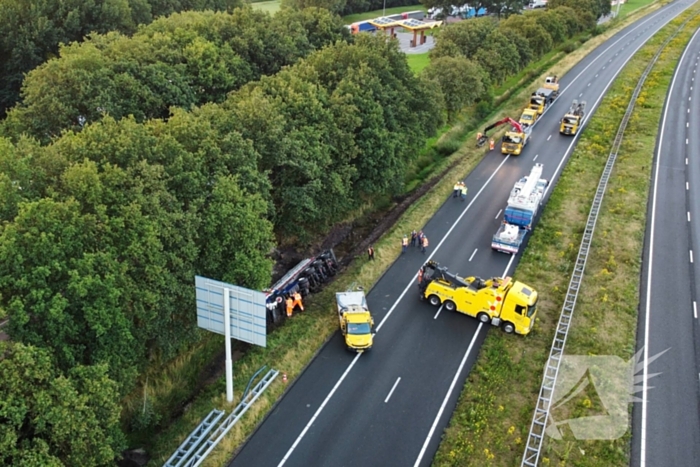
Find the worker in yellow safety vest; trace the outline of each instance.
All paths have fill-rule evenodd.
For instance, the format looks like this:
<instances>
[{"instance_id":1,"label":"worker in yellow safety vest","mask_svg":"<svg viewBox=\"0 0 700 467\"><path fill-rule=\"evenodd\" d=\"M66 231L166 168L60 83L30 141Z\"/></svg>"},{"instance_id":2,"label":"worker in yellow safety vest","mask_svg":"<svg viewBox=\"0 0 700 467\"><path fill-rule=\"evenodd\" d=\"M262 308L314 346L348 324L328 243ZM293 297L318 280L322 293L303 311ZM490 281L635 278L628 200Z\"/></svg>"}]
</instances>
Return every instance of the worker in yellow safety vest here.
<instances>
[{"instance_id":1,"label":"worker in yellow safety vest","mask_svg":"<svg viewBox=\"0 0 700 467\"><path fill-rule=\"evenodd\" d=\"M286 309L287 317L292 317L293 313L294 306L294 302L291 297L287 297L286 302Z\"/></svg>"},{"instance_id":2,"label":"worker in yellow safety vest","mask_svg":"<svg viewBox=\"0 0 700 467\"><path fill-rule=\"evenodd\" d=\"M461 187L461 181L458 181L454 184L453 189L453 198L455 198L459 195Z\"/></svg>"},{"instance_id":3,"label":"worker in yellow safety vest","mask_svg":"<svg viewBox=\"0 0 700 467\"><path fill-rule=\"evenodd\" d=\"M304 311L301 294L298 291L294 293L293 297L294 299L293 304L293 308L297 306L298 305L302 312L303 311Z\"/></svg>"},{"instance_id":4,"label":"worker in yellow safety vest","mask_svg":"<svg viewBox=\"0 0 700 467\"><path fill-rule=\"evenodd\" d=\"M406 253L405 252L408 246L408 239L406 235L404 235L402 239L402 253Z\"/></svg>"}]
</instances>

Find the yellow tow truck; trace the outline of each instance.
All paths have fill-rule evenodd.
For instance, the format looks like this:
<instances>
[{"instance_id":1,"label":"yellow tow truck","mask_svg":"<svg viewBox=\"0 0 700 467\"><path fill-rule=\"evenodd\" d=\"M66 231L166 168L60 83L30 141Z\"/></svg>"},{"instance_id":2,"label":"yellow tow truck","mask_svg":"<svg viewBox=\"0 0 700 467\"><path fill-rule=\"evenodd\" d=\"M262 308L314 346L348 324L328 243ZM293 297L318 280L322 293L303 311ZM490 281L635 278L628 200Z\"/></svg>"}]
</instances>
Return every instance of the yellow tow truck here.
<instances>
[{"instance_id":1,"label":"yellow tow truck","mask_svg":"<svg viewBox=\"0 0 700 467\"><path fill-rule=\"evenodd\" d=\"M449 311L456 311L476 318L481 322L499 326L507 333L528 334L532 329L536 319L538 294L532 287L508 277L495 277L485 280L475 276L463 278L448 272L447 267L441 267L437 262L429 261L421 267L418 276L418 283L421 299L426 299L434 306L442 305Z\"/></svg>"},{"instance_id":2,"label":"yellow tow truck","mask_svg":"<svg viewBox=\"0 0 700 467\"><path fill-rule=\"evenodd\" d=\"M361 353L372 348L373 342L373 337L372 330L374 323L368 307L364 291L360 290L335 293L338 311L339 321L341 331L344 336L347 349Z\"/></svg>"},{"instance_id":3,"label":"yellow tow truck","mask_svg":"<svg viewBox=\"0 0 700 467\"><path fill-rule=\"evenodd\" d=\"M577 102L577 100L573 100L572 104L569 110L562 119L560 125L560 133L566 135L574 135L577 133L585 115L586 101Z\"/></svg>"},{"instance_id":4,"label":"yellow tow truck","mask_svg":"<svg viewBox=\"0 0 700 467\"><path fill-rule=\"evenodd\" d=\"M545 82L543 87L549 89L551 89L554 93L554 98L558 97L559 91L559 81L556 75L552 75L554 76L550 76L546 77Z\"/></svg>"}]
</instances>

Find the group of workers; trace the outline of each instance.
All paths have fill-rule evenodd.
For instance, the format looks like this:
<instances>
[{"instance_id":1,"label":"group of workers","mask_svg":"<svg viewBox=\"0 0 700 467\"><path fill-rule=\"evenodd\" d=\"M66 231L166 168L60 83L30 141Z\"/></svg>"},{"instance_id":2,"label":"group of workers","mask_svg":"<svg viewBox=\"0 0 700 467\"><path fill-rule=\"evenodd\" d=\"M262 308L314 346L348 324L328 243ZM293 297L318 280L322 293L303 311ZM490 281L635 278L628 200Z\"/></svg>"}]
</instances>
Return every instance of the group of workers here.
<instances>
[{"instance_id":1,"label":"group of workers","mask_svg":"<svg viewBox=\"0 0 700 467\"><path fill-rule=\"evenodd\" d=\"M463 181L459 180L455 184L453 188L453 198L457 198L459 196L461 197L462 201L466 201L467 193L468 189Z\"/></svg>"},{"instance_id":2,"label":"group of workers","mask_svg":"<svg viewBox=\"0 0 700 467\"><path fill-rule=\"evenodd\" d=\"M429 241L427 237L422 230L417 232L413 230L410 237L410 246L416 246L420 247L424 255L429 245ZM404 235L401 241L402 247L402 253L405 253L409 245L409 239L407 235Z\"/></svg>"},{"instance_id":3,"label":"group of workers","mask_svg":"<svg viewBox=\"0 0 700 467\"><path fill-rule=\"evenodd\" d=\"M304 307L302 301L302 297L298 290L287 296L286 302L286 311L287 317L292 317L294 309L298 305L301 311L304 312Z\"/></svg>"}]
</instances>

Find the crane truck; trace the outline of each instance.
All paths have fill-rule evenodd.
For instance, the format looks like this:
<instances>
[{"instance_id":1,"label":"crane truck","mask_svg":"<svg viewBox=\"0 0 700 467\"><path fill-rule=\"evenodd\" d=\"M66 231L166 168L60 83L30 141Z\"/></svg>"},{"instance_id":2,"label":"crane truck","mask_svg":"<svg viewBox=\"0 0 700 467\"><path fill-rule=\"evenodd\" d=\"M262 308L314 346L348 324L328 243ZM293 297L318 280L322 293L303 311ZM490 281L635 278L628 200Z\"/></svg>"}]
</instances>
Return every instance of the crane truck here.
<instances>
[{"instance_id":1,"label":"crane truck","mask_svg":"<svg viewBox=\"0 0 700 467\"><path fill-rule=\"evenodd\" d=\"M572 104L568 112L564 116L561 121L560 129L560 133L566 135L575 135L578 131L585 115L586 101L577 102L577 100L573 100Z\"/></svg>"},{"instance_id":2,"label":"crane truck","mask_svg":"<svg viewBox=\"0 0 700 467\"><path fill-rule=\"evenodd\" d=\"M532 287L508 277L494 277L485 280L476 276L464 278L449 272L446 267L442 267L436 262L431 260L424 264L419 271L418 282L421 299L427 299L432 306L443 306L450 311L456 311L476 318L481 322L499 326L507 333L527 334L531 331L536 318L538 293Z\"/></svg>"},{"instance_id":3,"label":"crane truck","mask_svg":"<svg viewBox=\"0 0 700 467\"><path fill-rule=\"evenodd\" d=\"M336 298L340 329L344 337L346 346L350 350L361 353L372 348L373 342L373 337L372 330L374 323L368 307L364 291L360 290L341 292L336 293Z\"/></svg>"},{"instance_id":4,"label":"crane truck","mask_svg":"<svg viewBox=\"0 0 700 467\"><path fill-rule=\"evenodd\" d=\"M535 164L529 175L522 178L515 184L510 194L504 214L504 221L492 239L491 249L506 253L517 254L528 232L532 229L532 225L547 186L547 180L541 178L543 168L542 164Z\"/></svg>"},{"instance_id":5,"label":"crane truck","mask_svg":"<svg viewBox=\"0 0 700 467\"><path fill-rule=\"evenodd\" d=\"M511 127L511 130L505 133L502 139L501 150L502 154L508 154L519 155L528 141L531 133L531 129L522 125L509 117L507 117L488 126L484 130L483 137L486 138L487 132L494 128L506 123L510 123Z\"/></svg>"}]
</instances>

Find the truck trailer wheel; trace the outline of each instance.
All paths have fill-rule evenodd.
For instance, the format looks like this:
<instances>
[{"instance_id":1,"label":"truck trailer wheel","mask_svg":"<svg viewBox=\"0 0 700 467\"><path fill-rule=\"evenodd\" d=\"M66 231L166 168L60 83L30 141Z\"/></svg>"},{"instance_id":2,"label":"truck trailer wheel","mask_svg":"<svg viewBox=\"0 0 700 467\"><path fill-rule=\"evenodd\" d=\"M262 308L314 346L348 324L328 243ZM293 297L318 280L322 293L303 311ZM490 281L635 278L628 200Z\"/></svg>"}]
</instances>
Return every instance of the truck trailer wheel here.
<instances>
[{"instance_id":1,"label":"truck trailer wheel","mask_svg":"<svg viewBox=\"0 0 700 467\"><path fill-rule=\"evenodd\" d=\"M477 319L483 323L488 323L490 322L490 318L488 314L484 312L482 312L477 315Z\"/></svg>"},{"instance_id":2,"label":"truck trailer wheel","mask_svg":"<svg viewBox=\"0 0 700 467\"><path fill-rule=\"evenodd\" d=\"M449 311L455 311L456 307L455 303L449 300L446 300L444 303L445 308Z\"/></svg>"},{"instance_id":3,"label":"truck trailer wheel","mask_svg":"<svg viewBox=\"0 0 700 467\"><path fill-rule=\"evenodd\" d=\"M439 306L441 303L440 298L436 295L430 295L428 299L430 304L434 306Z\"/></svg>"},{"instance_id":4,"label":"truck trailer wheel","mask_svg":"<svg viewBox=\"0 0 700 467\"><path fill-rule=\"evenodd\" d=\"M515 329L514 325L512 323L508 322L504 322L502 328L503 326L503 331L508 334L510 334L514 333Z\"/></svg>"}]
</instances>

